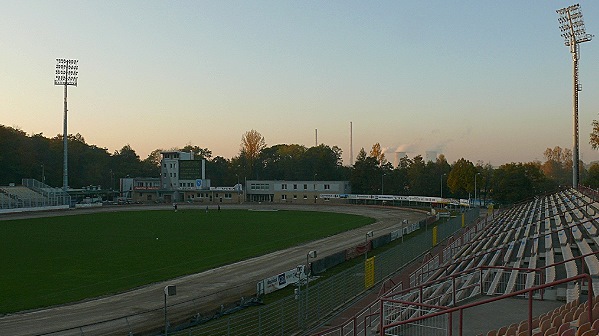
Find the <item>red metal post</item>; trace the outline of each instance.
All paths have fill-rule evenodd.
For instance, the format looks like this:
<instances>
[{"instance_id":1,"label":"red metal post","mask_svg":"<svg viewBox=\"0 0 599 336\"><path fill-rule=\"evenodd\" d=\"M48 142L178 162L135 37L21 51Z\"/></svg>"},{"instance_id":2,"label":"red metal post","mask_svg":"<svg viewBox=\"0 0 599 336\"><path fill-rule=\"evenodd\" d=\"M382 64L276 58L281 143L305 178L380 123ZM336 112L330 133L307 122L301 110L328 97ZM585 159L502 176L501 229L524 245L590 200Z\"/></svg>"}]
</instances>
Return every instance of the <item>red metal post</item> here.
<instances>
[{"instance_id":1,"label":"red metal post","mask_svg":"<svg viewBox=\"0 0 599 336\"><path fill-rule=\"evenodd\" d=\"M532 312L533 301L532 299L534 291L533 293L532 291L528 293L528 327L529 325L528 331L528 335L531 336L532 336L532 329L533 331L532 324L532 318L533 310Z\"/></svg>"},{"instance_id":2,"label":"red metal post","mask_svg":"<svg viewBox=\"0 0 599 336\"><path fill-rule=\"evenodd\" d=\"M462 336L463 330L463 309L460 309L459 312L459 336Z\"/></svg>"}]
</instances>

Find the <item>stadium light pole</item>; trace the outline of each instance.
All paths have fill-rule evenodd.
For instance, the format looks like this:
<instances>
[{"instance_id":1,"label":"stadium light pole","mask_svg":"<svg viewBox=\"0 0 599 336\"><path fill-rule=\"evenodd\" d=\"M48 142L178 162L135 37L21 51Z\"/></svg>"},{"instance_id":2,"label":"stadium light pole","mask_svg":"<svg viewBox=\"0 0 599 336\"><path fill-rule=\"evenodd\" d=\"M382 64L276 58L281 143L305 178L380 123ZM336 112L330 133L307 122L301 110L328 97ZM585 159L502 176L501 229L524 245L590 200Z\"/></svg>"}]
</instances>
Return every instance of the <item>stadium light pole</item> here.
<instances>
[{"instance_id":1,"label":"stadium light pole","mask_svg":"<svg viewBox=\"0 0 599 336\"><path fill-rule=\"evenodd\" d=\"M67 114L68 110L67 105L67 87L70 85L77 86L78 72L78 60L60 58L55 60L57 61L56 67L54 85L64 85L64 111L63 134L63 190L67 192L68 186L68 162L67 139L68 135L67 130Z\"/></svg>"},{"instance_id":2,"label":"stadium light pole","mask_svg":"<svg viewBox=\"0 0 599 336\"><path fill-rule=\"evenodd\" d=\"M579 139L578 116L578 92L582 90L578 82L578 63L580 56L579 44L584 42L591 41L593 35L586 33L581 10L579 3L571 6L557 10L559 17L558 21L560 25L561 36L564 37L564 42L566 46L570 47L570 51L572 55L573 65L573 155L573 187L577 188L579 180Z\"/></svg>"}]
</instances>

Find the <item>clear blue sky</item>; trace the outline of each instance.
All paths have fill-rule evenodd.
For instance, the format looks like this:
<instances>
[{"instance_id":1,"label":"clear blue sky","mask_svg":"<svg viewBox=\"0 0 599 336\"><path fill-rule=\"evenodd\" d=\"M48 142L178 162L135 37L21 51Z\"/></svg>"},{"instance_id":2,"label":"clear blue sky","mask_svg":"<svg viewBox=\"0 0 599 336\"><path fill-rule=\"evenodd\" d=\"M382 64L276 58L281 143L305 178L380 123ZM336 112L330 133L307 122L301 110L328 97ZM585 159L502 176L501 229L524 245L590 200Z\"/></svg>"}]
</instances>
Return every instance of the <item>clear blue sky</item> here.
<instances>
[{"instance_id":1,"label":"clear blue sky","mask_svg":"<svg viewBox=\"0 0 599 336\"><path fill-rule=\"evenodd\" d=\"M108 148L111 153L129 143L143 159L154 149L183 146L189 143L211 149L214 155L230 158L238 154L242 134L252 128L262 133L268 146L282 143L314 146L316 128L319 143L342 147L345 164L349 162L349 122L353 122L354 158L362 146L368 151L378 141L391 161L398 147L412 157L432 149L444 154L450 163L462 158L498 165L508 162L543 160L543 151L550 146L572 147L572 64L569 49L562 43L555 10L575 3L568 1L246 1L143 1L3 1L0 27L0 124L51 137L62 133L63 88L53 85L56 58L79 58L79 87L69 87L69 134L81 133L88 143ZM599 160L599 154L587 145L593 119L599 119L599 40L581 44L580 144L584 162ZM588 33L599 35L599 1L580 1Z\"/></svg>"}]
</instances>

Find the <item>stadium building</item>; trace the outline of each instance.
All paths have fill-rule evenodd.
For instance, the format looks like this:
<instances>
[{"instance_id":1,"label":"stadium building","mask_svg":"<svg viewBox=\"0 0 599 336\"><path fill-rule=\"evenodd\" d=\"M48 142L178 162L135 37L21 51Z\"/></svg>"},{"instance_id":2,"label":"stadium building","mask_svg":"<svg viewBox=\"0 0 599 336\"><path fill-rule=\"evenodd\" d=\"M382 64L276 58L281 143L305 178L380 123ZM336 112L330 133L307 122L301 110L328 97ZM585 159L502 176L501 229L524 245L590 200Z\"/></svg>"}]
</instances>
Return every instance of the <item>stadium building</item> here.
<instances>
[{"instance_id":1,"label":"stadium building","mask_svg":"<svg viewBox=\"0 0 599 336\"><path fill-rule=\"evenodd\" d=\"M135 178L122 178L120 184L121 194L127 202L142 203L154 202L159 203L185 202L194 203L241 203L244 197L242 188L239 184L233 187L211 187L210 179L206 179L205 168L205 159L195 159L193 152L165 151L162 154L160 178L141 177Z\"/></svg>"},{"instance_id":2,"label":"stadium building","mask_svg":"<svg viewBox=\"0 0 599 336\"><path fill-rule=\"evenodd\" d=\"M293 203L299 203L304 204L325 202L330 200L319 196L322 194L347 194L351 193L350 181L298 181L264 180L247 180L245 187L247 194L247 200L253 202Z\"/></svg>"}]
</instances>

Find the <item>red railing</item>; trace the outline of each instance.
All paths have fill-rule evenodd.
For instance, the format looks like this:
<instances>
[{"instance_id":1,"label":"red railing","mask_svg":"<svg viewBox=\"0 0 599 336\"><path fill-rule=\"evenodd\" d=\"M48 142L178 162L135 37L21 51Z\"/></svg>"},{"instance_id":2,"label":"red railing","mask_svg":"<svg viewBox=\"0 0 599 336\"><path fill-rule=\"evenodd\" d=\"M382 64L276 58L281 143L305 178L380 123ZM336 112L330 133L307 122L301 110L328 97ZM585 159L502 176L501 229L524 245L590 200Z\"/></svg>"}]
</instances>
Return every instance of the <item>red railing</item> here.
<instances>
[{"instance_id":1,"label":"red railing","mask_svg":"<svg viewBox=\"0 0 599 336\"><path fill-rule=\"evenodd\" d=\"M451 314L454 312L459 312L459 336L462 336L463 330L463 310L489 303L507 298L524 294L528 294L528 335L532 336L533 326L532 321L533 317L532 315L533 297L532 293L536 291L541 291L545 288L555 286L573 281L584 280L588 280L588 301L587 310L589 321L593 322L592 309L593 297L592 280L589 274L581 274L576 276L537 286L477 302L472 303L457 307L452 308L446 307L440 307L445 309L443 310L426 315L384 325L384 302L389 302L393 303L395 300L384 298L381 299L380 322L380 335L385 335L385 330L407 324L413 323L438 316L442 315L449 314L448 330L449 336L453 336L453 327L451 324ZM408 304L425 307L427 306L420 303L406 302Z\"/></svg>"}]
</instances>

